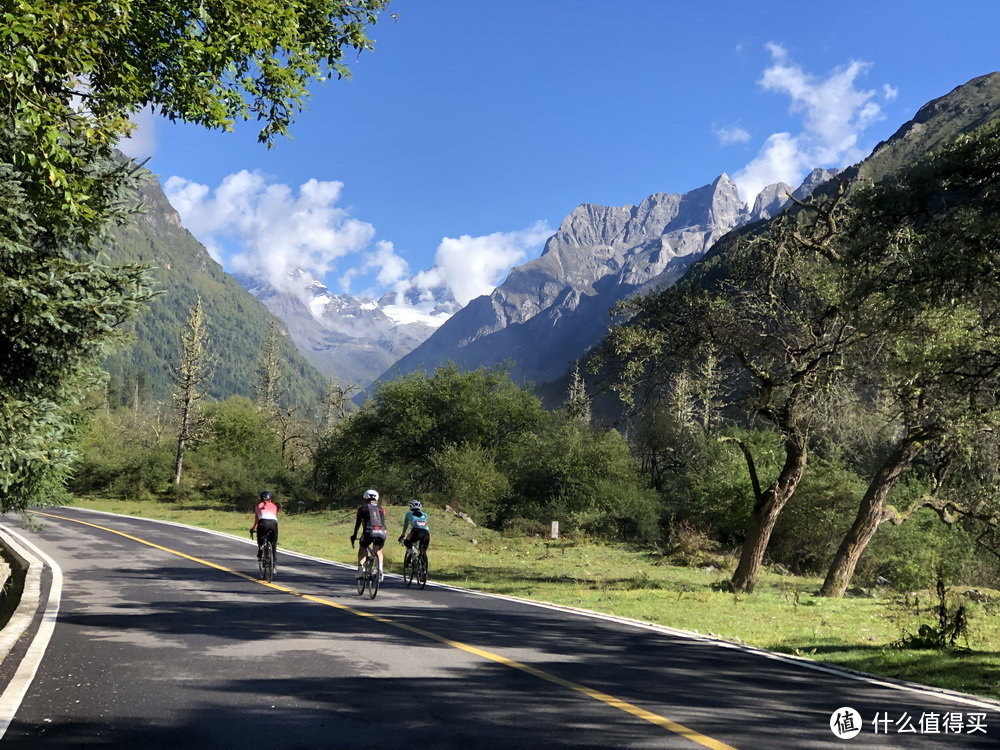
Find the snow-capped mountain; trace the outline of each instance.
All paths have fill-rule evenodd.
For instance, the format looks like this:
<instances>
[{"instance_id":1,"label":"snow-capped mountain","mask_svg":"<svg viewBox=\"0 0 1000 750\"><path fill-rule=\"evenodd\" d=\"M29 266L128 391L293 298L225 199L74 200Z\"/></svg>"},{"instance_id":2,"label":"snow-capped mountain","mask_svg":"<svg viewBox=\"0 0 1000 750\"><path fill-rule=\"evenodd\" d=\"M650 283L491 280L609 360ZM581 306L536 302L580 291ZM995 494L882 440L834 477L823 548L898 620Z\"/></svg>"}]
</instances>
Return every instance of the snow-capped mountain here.
<instances>
[{"instance_id":1,"label":"snow-capped mountain","mask_svg":"<svg viewBox=\"0 0 1000 750\"><path fill-rule=\"evenodd\" d=\"M240 284L263 303L269 311L284 322L294 343L307 360L323 374L343 384L354 383L364 388L386 369L429 337L459 306L446 289L412 290L400 297L392 292L377 300L345 294L334 294L322 283L303 271L295 271L283 280L281 290L266 281L246 276L237 276Z\"/></svg>"}]
</instances>

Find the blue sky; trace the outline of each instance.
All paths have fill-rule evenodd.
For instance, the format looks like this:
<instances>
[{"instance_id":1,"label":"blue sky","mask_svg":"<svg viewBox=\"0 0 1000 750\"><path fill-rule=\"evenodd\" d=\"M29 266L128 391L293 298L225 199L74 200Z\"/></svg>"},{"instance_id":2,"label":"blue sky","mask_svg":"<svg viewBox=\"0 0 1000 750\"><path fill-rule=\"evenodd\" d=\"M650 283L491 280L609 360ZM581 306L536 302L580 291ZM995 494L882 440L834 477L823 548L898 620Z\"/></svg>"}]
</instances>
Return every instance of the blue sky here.
<instances>
[{"instance_id":1,"label":"blue sky","mask_svg":"<svg viewBox=\"0 0 1000 750\"><path fill-rule=\"evenodd\" d=\"M188 226L230 270L249 270L277 279L292 266L304 267L334 290L376 295L388 290L449 285L462 303L502 281L509 267L539 254L546 238L578 203L635 204L653 192L686 192L728 172L748 192L778 178L792 183L814 166L843 167L865 155L927 102L976 76L995 71L1000 2L842 2L835 4L678 3L665 0L396 0L371 32L377 48L352 61L353 79L314 86L312 101L293 126L293 140L280 139L270 151L257 143L252 123L229 133L214 133L144 117L128 150L146 154Z\"/></svg>"}]
</instances>

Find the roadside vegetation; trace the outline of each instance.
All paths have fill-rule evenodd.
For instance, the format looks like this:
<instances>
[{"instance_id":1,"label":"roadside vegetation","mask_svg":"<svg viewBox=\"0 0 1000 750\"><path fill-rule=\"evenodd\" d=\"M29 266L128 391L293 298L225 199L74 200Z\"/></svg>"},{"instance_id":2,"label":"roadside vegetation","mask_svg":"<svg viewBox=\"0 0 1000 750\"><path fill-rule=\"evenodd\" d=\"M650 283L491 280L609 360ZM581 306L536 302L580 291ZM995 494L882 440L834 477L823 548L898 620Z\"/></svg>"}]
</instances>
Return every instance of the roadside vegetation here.
<instances>
[{"instance_id":1,"label":"roadside vegetation","mask_svg":"<svg viewBox=\"0 0 1000 750\"><path fill-rule=\"evenodd\" d=\"M440 507L430 507L434 535L430 552L431 581L607 613L695 632L871 673L1000 699L1000 591L986 588L949 587L948 603L967 602L969 632L951 649L900 647L899 642L917 633L922 625L936 625L938 600L933 587L901 592L885 587L841 599L817 597L821 577L795 576L766 567L754 595L739 595L720 590L736 561L733 556L703 557L696 549L666 551L632 544L602 542L575 535L553 541L538 535L506 534L471 524ZM348 538L354 523L352 508L286 515L281 522L281 547L349 564L355 559ZM76 498L75 505L131 515L175 521L245 536L251 514L202 504L97 499ZM386 549L387 571L399 573L403 548L390 542ZM405 508L389 505L389 520L398 528Z\"/></svg>"}]
</instances>

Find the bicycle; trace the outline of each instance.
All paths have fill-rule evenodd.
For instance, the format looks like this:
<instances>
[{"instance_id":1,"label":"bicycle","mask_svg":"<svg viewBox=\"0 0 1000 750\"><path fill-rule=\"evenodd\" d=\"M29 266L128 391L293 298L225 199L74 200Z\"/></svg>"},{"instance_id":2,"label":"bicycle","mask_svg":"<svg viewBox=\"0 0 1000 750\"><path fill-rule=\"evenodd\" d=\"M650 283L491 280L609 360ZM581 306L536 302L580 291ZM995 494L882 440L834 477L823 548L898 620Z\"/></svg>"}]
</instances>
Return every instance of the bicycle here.
<instances>
[{"instance_id":1,"label":"bicycle","mask_svg":"<svg viewBox=\"0 0 1000 750\"><path fill-rule=\"evenodd\" d=\"M380 582L380 573L378 565L378 553L372 549L371 544L363 548L365 552L365 559L363 565L362 576L357 579L357 590L359 596L363 596L366 588L368 589L369 598L374 599L378 593Z\"/></svg>"},{"instance_id":2,"label":"bicycle","mask_svg":"<svg viewBox=\"0 0 1000 750\"><path fill-rule=\"evenodd\" d=\"M422 549L418 550L419 545L416 543L411 543L404 558L403 567L403 576L408 588L415 578L421 590L425 587L427 579L428 564L426 554Z\"/></svg>"},{"instance_id":3,"label":"bicycle","mask_svg":"<svg viewBox=\"0 0 1000 750\"><path fill-rule=\"evenodd\" d=\"M275 570L274 555L274 548L270 540L266 540L263 546L261 557L259 563L260 571L260 575L263 580L269 583L273 580Z\"/></svg>"},{"instance_id":4,"label":"bicycle","mask_svg":"<svg viewBox=\"0 0 1000 750\"><path fill-rule=\"evenodd\" d=\"M263 580L269 583L273 581L275 569L275 560L274 547L270 538L267 538L262 546L258 557L259 571L259 577Z\"/></svg>"}]
</instances>

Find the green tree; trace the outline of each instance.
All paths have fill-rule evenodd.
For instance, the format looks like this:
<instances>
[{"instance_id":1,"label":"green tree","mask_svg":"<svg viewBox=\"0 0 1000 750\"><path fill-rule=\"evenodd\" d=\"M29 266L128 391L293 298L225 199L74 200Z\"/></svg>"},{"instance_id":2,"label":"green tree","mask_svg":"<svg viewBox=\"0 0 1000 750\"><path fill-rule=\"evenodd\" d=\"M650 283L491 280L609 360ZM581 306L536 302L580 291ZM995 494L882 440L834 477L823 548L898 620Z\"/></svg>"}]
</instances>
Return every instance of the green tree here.
<instances>
[{"instance_id":1,"label":"green tree","mask_svg":"<svg viewBox=\"0 0 1000 750\"><path fill-rule=\"evenodd\" d=\"M584 529L609 538L630 532L640 538L649 538L658 532L656 494L647 492L639 477L638 468L624 437L618 431L595 428L557 412L542 427L518 436L513 440L501 465L509 478L511 489L496 520L501 525L514 519L523 518L539 521L562 520L568 528Z\"/></svg>"},{"instance_id":2,"label":"green tree","mask_svg":"<svg viewBox=\"0 0 1000 750\"><path fill-rule=\"evenodd\" d=\"M482 447L501 454L518 435L537 429L545 421L545 413L536 396L515 384L504 370L480 370L464 373L451 365L439 368L431 376L418 372L379 384L369 402L359 411L340 423L323 443L317 456L317 475L320 481L340 498L355 497L368 483L396 492L412 493L431 489L437 472L434 459L445 456L447 447Z\"/></svg>"},{"instance_id":3,"label":"green tree","mask_svg":"<svg viewBox=\"0 0 1000 750\"><path fill-rule=\"evenodd\" d=\"M282 464L280 440L275 432L268 427L266 416L259 411L254 403L245 397L233 397L224 401L205 405L205 411L208 422L204 438L198 448L190 453L188 473L190 483L206 497L240 507L251 502L263 488L278 489L286 477Z\"/></svg>"},{"instance_id":4,"label":"green tree","mask_svg":"<svg viewBox=\"0 0 1000 750\"><path fill-rule=\"evenodd\" d=\"M887 504L889 493L916 459L931 446L945 444L951 453L976 444L981 433L993 433L1000 425L1000 354L1000 309L995 251L1000 235L997 160L1000 155L1000 126L993 124L959 139L926 161L860 193L845 230L844 264L852 271L851 314L879 345L871 347L860 369L861 387L888 395L897 413L897 436L872 475L854 519L832 561L821 591L824 596L843 596L861 557L881 524L909 517ZM935 507L933 497L920 502Z\"/></svg>"},{"instance_id":5,"label":"green tree","mask_svg":"<svg viewBox=\"0 0 1000 750\"><path fill-rule=\"evenodd\" d=\"M633 320L612 330L608 345L620 364L619 389L627 399L669 400L670 386L699 366L711 373L712 386L700 396L702 408L684 407L694 422L710 428L729 380L731 403L742 410L747 424L763 423L782 435L784 456L778 472L769 479L762 475L750 444L732 437L744 456L754 499L739 560L731 582L735 591L753 591L776 520L802 480L808 462L810 433L814 426L813 402L836 376L841 358L857 338L857 331L845 319L838 266L830 259L845 190L839 190L798 211L784 214L764 227L737 233L708 260L696 265L682 282L660 293L631 299L623 308ZM684 401L698 397L688 385Z\"/></svg>"},{"instance_id":6,"label":"green tree","mask_svg":"<svg viewBox=\"0 0 1000 750\"><path fill-rule=\"evenodd\" d=\"M307 97L308 81L349 74L343 59L351 52L371 48L365 26L374 23L386 0L263 0L245 5L215 0L114 0L17 0L4 4L0 37L0 64L4 85L0 95L17 143L9 150L37 207L66 216L66 222L102 223L106 215L104 175L92 169L132 127L128 118L147 105L172 120L189 122L216 129L231 129L236 121L254 119L262 123L259 139L269 144L276 135L284 134Z\"/></svg>"},{"instance_id":7,"label":"green tree","mask_svg":"<svg viewBox=\"0 0 1000 750\"><path fill-rule=\"evenodd\" d=\"M121 337L120 327L151 296L140 267L109 267L96 259L88 232L39 210L23 175L13 164L17 140L9 123L0 126L0 510L5 512L57 497L71 462L69 410L95 382L97 361L109 345Z\"/></svg>"},{"instance_id":8,"label":"green tree","mask_svg":"<svg viewBox=\"0 0 1000 750\"><path fill-rule=\"evenodd\" d=\"M365 26L374 22L385 0L275 0L238 4L220 1L151 0L13 0L0 11L0 108L6 114L0 126L0 354L0 508L7 510L45 499L59 490L69 462L66 409L88 383L96 358L149 297L140 268L112 267L96 262L95 248L109 222L125 220L134 202L122 193L132 184L134 167L115 157L115 146L132 128L129 117L147 106L169 118L229 130L236 121L253 118L262 123L259 138L266 143L285 131L306 98L308 81L348 73L343 61L350 51L370 48Z\"/></svg>"}]
</instances>

